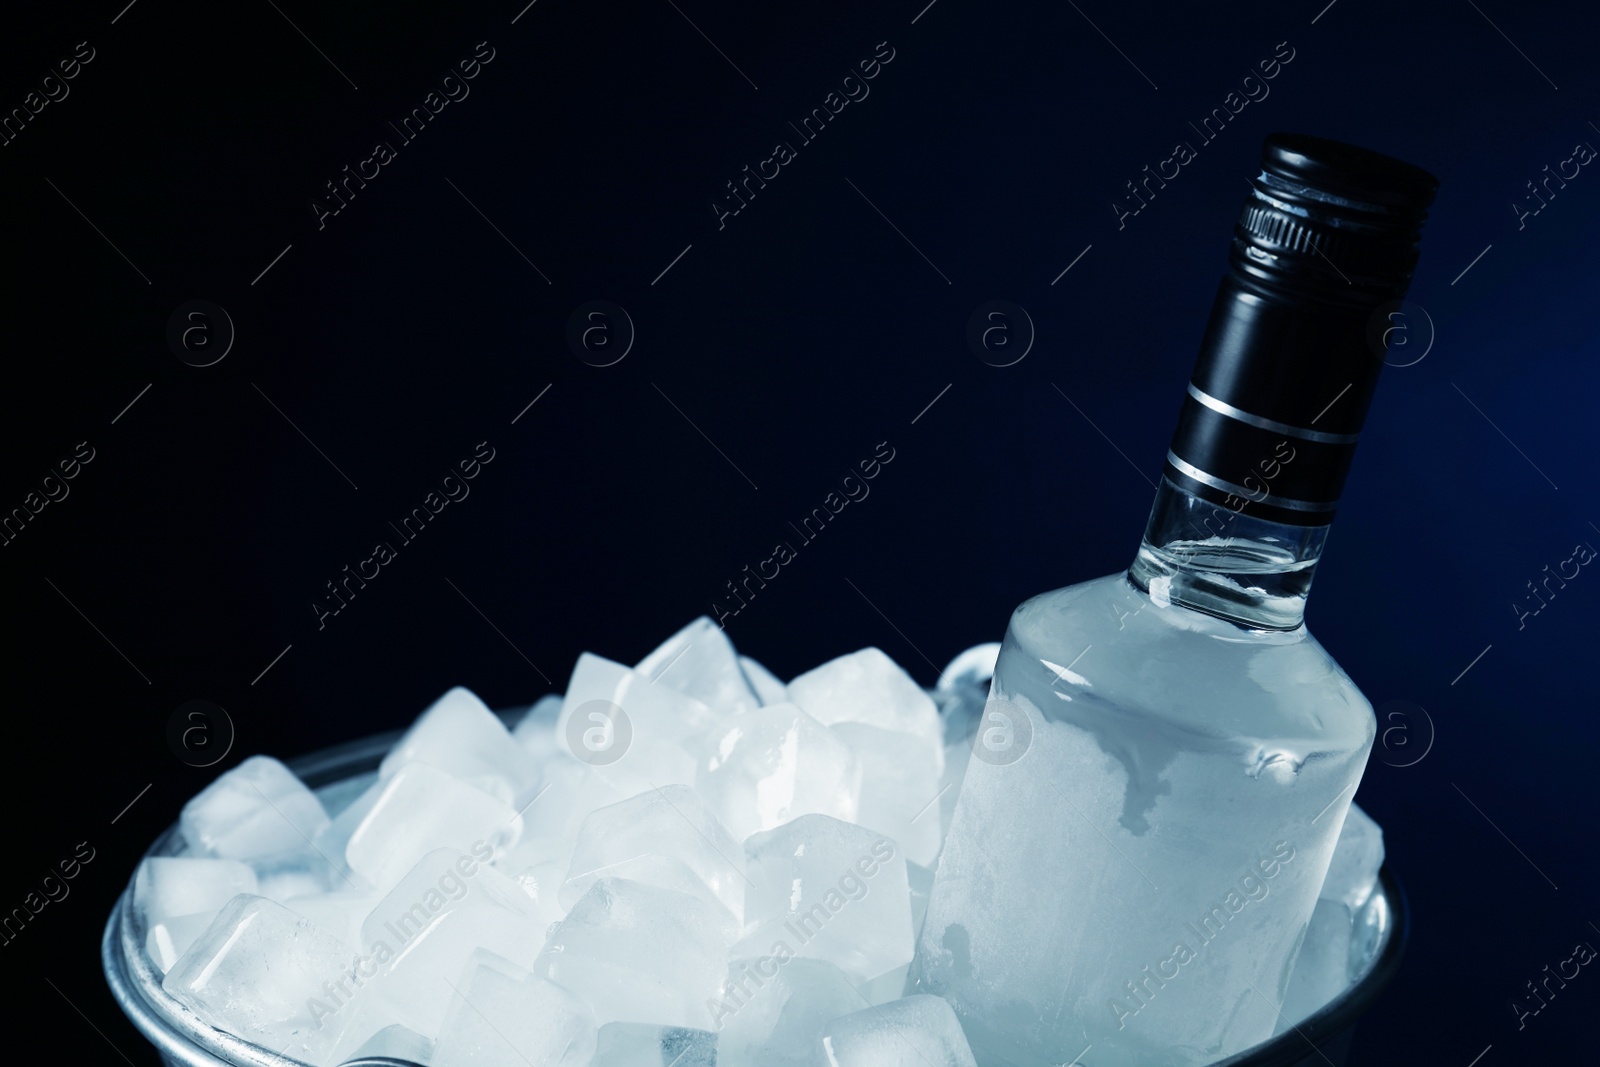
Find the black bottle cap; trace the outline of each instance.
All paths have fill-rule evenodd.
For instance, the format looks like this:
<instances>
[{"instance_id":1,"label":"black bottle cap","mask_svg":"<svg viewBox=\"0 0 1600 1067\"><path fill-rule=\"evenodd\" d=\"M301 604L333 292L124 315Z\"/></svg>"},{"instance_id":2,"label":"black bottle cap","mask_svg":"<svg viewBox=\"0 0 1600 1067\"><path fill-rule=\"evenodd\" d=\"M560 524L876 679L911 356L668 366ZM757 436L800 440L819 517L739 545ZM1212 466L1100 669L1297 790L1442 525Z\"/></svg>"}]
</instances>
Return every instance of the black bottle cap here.
<instances>
[{"instance_id":1,"label":"black bottle cap","mask_svg":"<svg viewBox=\"0 0 1600 1067\"><path fill-rule=\"evenodd\" d=\"M1266 138L1261 166L1234 232L1227 273L1221 283L1165 467L1167 478L1191 493L1232 510L1291 525L1318 526L1330 523L1383 362L1383 350L1370 339L1405 294L1418 257L1420 232L1438 180L1419 168L1366 149L1304 135L1278 133Z\"/></svg>"}]
</instances>

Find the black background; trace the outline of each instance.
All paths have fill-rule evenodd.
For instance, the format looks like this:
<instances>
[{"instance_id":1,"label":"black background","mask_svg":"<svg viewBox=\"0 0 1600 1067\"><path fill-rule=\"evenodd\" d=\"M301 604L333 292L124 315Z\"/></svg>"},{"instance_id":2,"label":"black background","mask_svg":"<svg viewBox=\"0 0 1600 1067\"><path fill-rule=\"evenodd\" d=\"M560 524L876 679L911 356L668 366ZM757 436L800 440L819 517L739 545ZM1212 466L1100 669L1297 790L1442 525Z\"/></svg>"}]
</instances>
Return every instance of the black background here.
<instances>
[{"instance_id":1,"label":"black background","mask_svg":"<svg viewBox=\"0 0 1600 1067\"><path fill-rule=\"evenodd\" d=\"M82 440L95 457L0 553L7 703L5 911L84 840L97 857L1 954L13 1039L42 1036L74 1062L156 1062L107 994L96 953L102 924L146 845L211 777L253 751L286 756L400 725L457 682L504 708L559 689L582 649L631 662L712 603L882 442L893 463L726 628L736 644L786 677L863 644L879 644L926 685L959 649L1001 636L1010 608L1031 594L1120 569L1131 559L1261 137L1281 128L1352 141L1428 167L1442 182L1411 296L1437 332L1424 360L1385 371L1307 621L1378 708L1384 733L1360 792L1410 893L1416 931L1400 978L1359 1027L1354 1062L1462 1064L1589 1060L1600 979L1585 972L1520 1029L1509 1002L1581 940L1598 945L1593 780L1597 587L1587 568L1521 629L1513 603L1584 541L1600 544L1593 432L1600 181L1587 166L1534 217L1510 206L1581 141L1599 145L1594 9L1574 4L1311 2L1213 5L733 4L723 0L410 5L116 1L8 14L0 43L0 107L9 111L84 40L95 57L0 155L5 346L0 507L9 513ZM496 456L455 503L320 630L312 602L483 440ZM454 103L321 230L309 205L484 40L495 56ZM894 51L869 88L722 229L711 206L727 181L754 167L882 41ZM166 743L168 716L188 699L216 701L238 729L230 757L204 771L180 763ZM194 298L223 305L238 331L226 359L203 369L181 363L165 341L168 316ZM564 340L573 309L596 298L625 307L638 333L625 360L603 369L579 361ZM1026 307L1038 337L1020 364L995 368L967 348L968 316L995 297ZM1209 145L1190 130L1282 43L1294 58ZM1120 230L1111 202L1184 139L1199 156ZM1404 362L1426 348L1428 328L1414 314Z\"/></svg>"}]
</instances>

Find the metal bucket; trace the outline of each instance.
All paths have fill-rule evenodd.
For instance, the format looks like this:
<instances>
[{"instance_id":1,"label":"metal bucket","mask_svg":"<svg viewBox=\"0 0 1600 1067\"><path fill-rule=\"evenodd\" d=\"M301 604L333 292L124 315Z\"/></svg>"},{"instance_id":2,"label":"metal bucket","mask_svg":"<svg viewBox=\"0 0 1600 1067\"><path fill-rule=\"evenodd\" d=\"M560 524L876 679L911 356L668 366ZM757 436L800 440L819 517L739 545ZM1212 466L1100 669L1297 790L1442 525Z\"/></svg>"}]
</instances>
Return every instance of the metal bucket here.
<instances>
[{"instance_id":1,"label":"metal bucket","mask_svg":"<svg viewBox=\"0 0 1600 1067\"><path fill-rule=\"evenodd\" d=\"M308 1067L303 1063L208 1026L162 989L162 975L147 955L132 908L133 877L111 912L102 938L102 962L111 993L137 1029L155 1046L167 1067ZM1351 985L1320 1010L1282 1034L1214 1065L1220 1067L1306 1067L1345 1065L1354 1024L1391 980L1403 956L1409 923L1405 895L1388 866L1384 866L1377 891L1365 909L1357 938L1364 961ZM373 778L382 757L404 732L397 730L322 750L289 762L290 768L326 801L336 805L359 794ZM179 841L176 823L156 840L146 855L159 856L176 851ZM517 709L500 714L511 725L526 709Z\"/></svg>"}]
</instances>

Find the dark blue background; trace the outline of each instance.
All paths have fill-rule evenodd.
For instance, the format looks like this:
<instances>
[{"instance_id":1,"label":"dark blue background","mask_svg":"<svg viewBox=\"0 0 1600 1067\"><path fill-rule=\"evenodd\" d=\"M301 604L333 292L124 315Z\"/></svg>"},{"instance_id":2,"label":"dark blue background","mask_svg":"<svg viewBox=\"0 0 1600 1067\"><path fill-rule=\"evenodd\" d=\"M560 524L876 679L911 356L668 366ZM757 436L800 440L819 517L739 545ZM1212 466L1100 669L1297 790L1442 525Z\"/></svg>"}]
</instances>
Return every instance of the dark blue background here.
<instances>
[{"instance_id":1,"label":"dark blue background","mask_svg":"<svg viewBox=\"0 0 1600 1067\"><path fill-rule=\"evenodd\" d=\"M471 6L242 4L115 0L49 13L49 23L0 35L0 107L10 108L85 38L97 56L0 156L4 229L3 509L11 509L81 439L97 457L1 554L8 716L6 911L84 839L98 851L72 888L3 949L14 1032L45 1032L73 1060L155 1062L105 992L96 955L100 926L144 847L215 773L252 751L288 755L402 724L452 683L509 707L561 687L580 649L631 662L714 601L882 441L894 462L727 627L738 646L786 677L847 650L877 643L926 684L957 650L1001 636L1011 607L1034 593L1121 569L1131 559L1261 138L1279 128L1351 141L1424 165L1442 180L1412 292L1438 333L1425 360L1384 372L1307 622L1373 701L1420 705L1375 755L1358 799L1379 820L1414 909L1415 933L1401 977L1359 1028L1354 1062L1459 1064L1589 1060L1600 979L1584 973L1520 1030L1509 1002L1581 940L1600 945L1593 782L1597 578L1587 569L1519 631L1512 603L1583 541L1600 546L1592 427L1600 176L1589 166L1520 230L1511 204L1580 142L1600 145L1594 54L1600 15L1578 4L1311 2L1188 6L903 3L752 6L707 0L608 5L549 0ZM496 56L455 103L320 232L308 203L485 39ZM320 631L311 602L484 439L497 458L397 561ZM870 88L721 231L710 203L883 40L895 51ZM169 714L193 697L224 705L239 732L231 758L208 771L180 764L164 740ZM176 360L163 337L168 315L195 297L224 305L239 331L228 358L202 370ZM563 341L568 315L592 298L626 307L638 341L617 366L586 366ZM986 366L963 340L969 314L993 297L1026 307L1038 340L1020 364ZM1189 130L1286 40L1295 57L1209 146ZM1200 155L1120 231L1110 202L1183 139Z\"/></svg>"}]
</instances>

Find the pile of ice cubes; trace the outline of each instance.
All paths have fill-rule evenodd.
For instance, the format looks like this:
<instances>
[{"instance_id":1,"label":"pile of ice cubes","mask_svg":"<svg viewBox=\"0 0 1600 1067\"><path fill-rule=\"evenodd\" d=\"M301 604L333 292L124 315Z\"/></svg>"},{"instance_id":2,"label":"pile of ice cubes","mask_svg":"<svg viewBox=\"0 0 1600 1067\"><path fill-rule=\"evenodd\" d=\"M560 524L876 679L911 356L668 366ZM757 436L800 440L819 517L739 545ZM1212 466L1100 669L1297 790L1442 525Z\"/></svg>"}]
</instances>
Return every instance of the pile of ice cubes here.
<instances>
[{"instance_id":1,"label":"pile of ice cubes","mask_svg":"<svg viewBox=\"0 0 1600 1067\"><path fill-rule=\"evenodd\" d=\"M255 755L220 777L182 809L180 850L144 860L135 877L134 906L148 953L171 995L211 1026L318 1067L362 1056L393 1056L431 1067L976 1067L956 1016L938 996L902 996L928 892L999 646L979 646L955 660L931 695L876 647L840 657L785 683L735 649L711 619L697 619L633 668L587 653L580 657L565 695L542 698L509 729L473 693L457 687L427 708L372 774L313 793L277 760ZM1377 826L1353 809L1311 929L1317 940L1291 991L1310 1012L1347 984L1346 962L1383 853Z\"/></svg>"}]
</instances>

